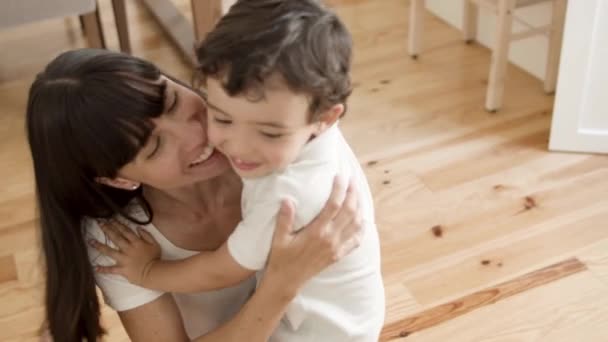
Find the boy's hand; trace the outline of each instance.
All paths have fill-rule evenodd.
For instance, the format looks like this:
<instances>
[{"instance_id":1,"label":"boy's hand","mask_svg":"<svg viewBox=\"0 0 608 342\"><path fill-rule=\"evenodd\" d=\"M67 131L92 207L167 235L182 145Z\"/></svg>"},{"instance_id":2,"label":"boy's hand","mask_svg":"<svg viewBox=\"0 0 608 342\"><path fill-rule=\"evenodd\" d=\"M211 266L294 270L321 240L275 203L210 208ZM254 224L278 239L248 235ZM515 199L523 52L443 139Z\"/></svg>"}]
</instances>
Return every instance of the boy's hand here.
<instances>
[{"instance_id":1,"label":"boy's hand","mask_svg":"<svg viewBox=\"0 0 608 342\"><path fill-rule=\"evenodd\" d=\"M130 282L137 285L143 285L150 268L156 261L160 260L161 251L160 247L152 235L142 228L138 228L138 234L135 234L130 228L115 220L108 223L99 223L100 227L109 239L113 242L117 249L112 248L96 240L90 240L89 244L102 254L111 258L117 263L113 266L96 266L96 271L100 273L120 275L124 277Z\"/></svg>"}]
</instances>

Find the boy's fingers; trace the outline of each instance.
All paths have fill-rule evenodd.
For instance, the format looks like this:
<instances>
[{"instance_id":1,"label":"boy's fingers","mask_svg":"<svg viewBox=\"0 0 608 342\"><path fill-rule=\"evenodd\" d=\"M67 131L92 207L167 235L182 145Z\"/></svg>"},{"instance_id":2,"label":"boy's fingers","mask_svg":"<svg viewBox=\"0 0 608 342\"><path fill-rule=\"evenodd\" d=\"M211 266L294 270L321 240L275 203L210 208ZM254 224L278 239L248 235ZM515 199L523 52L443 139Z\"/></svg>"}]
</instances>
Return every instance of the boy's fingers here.
<instances>
[{"instance_id":1,"label":"boy's fingers","mask_svg":"<svg viewBox=\"0 0 608 342\"><path fill-rule=\"evenodd\" d=\"M106 245L95 240L90 240L89 243L90 245L103 255L107 256L117 261L122 258L122 254L118 251Z\"/></svg>"},{"instance_id":2,"label":"boy's fingers","mask_svg":"<svg viewBox=\"0 0 608 342\"><path fill-rule=\"evenodd\" d=\"M342 207L336 215L333 220L334 224L333 226L339 230L346 229L351 222L357 218L359 206L357 193L354 184L351 182L346 192L346 196L343 203Z\"/></svg>"},{"instance_id":3,"label":"boy's fingers","mask_svg":"<svg viewBox=\"0 0 608 342\"><path fill-rule=\"evenodd\" d=\"M135 234L131 228L121 222L117 220L112 220L111 223L118 233L119 232L122 236L124 238L131 243L135 241L139 240L139 237Z\"/></svg>"},{"instance_id":4,"label":"boy's fingers","mask_svg":"<svg viewBox=\"0 0 608 342\"><path fill-rule=\"evenodd\" d=\"M150 244L157 244L157 242L154 238L149 232L142 228L138 228L138 232L140 237L146 242Z\"/></svg>"},{"instance_id":5,"label":"boy's fingers","mask_svg":"<svg viewBox=\"0 0 608 342\"><path fill-rule=\"evenodd\" d=\"M293 228L294 214L295 212L292 201L286 199L281 202L281 206L279 212L277 216L276 224L276 228L274 233L274 237L275 241L279 242L283 242L289 236L293 233Z\"/></svg>"},{"instance_id":6,"label":"boy's fingers","mask_svg":"<svg viewBox=\"0 0 608 342\"><path fill-rule=\"evenodd\" d=\"M122 275L121 268L116 266L96 266L95 268L96 272L103 274L107 274Z\"/></svg>"},{"instance_id":7,"label":"boy's fingers","mask_svg":"<svg viewBox=\"0 0 608 342\"><path fill-rule=\"evenodd\" d=\"M317 225L320 229L324 227L329 224L339 211L343 203L345 194L344 183L340 177L336 176L333 184L332 191L324 207L317 217L314 219L312 223Z\"/></svg>"},{"instance_id":8,"label":"boy's fingers","mask_svg":"<svg viewBox=\"0 0 608 342\"><path fill-rule=\"evenodd\" d=\"M110 225L104 224L100 224L100 228L105 234L120 250L124 250L129 247L130 243L120 232L118 232L116 228Z\"/></svg>"}]
</instances>

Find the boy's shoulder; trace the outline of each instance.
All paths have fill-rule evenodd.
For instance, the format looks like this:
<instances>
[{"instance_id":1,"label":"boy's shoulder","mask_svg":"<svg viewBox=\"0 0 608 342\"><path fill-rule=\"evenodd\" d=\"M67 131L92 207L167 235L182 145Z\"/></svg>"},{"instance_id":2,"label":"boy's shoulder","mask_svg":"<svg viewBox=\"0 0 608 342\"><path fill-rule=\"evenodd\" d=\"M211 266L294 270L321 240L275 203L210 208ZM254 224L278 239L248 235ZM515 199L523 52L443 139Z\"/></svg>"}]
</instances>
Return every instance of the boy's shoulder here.
<instances>
[{"instance_id":1,"label":"boy's shoulder","mask_svg":"<svg viewBox=\"0 0 608 342\"><path fill-rule=\"evenodd\" d=\"M352 173L350 169L349 152L345 153L349 148L338 126L334 125L306 145L296 160L284 169L265 176L254 179L244 180L243 197L243 207L265 203L276 203L287 197L293 199L295 203L302 201L307 202L315 199L319 193L323 199L331 190L335 176L340 175L345 178L349 178Z\"/></svg>"},{"instance_id":2,"label":"boy's shoulder","mask_svg":"<svg viewBox=\"0 0 608 342\"><path fill-rule=\"evenodd\" d=\"M290 165L284 170L257 179L244 181L243 196L244 200L250 199L258 203L267 202L279 202L285 198L291 198L295 200L313 192L317 192L320 188L329 186L331 189L331 184L336 173L336 169L330 162L322 161L308 161ZM242 203L246 206L247 203Z\"/></svg>"}]
</instances>

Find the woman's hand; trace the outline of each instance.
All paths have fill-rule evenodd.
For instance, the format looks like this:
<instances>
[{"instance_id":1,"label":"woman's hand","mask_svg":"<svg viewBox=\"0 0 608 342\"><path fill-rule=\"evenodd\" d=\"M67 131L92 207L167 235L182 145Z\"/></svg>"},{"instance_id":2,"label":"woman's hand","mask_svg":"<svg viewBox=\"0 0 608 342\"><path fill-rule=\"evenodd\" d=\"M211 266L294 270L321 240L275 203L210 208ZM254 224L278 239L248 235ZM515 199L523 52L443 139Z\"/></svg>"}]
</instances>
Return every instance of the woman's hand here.
<instances>
[{"instance_id":1,"label":"woman's hand","mask_svg":"<svg viewBox=\"0 0 608 342\"><path fill-rule=\"evenodd\" d=\"M345 256L359 245L362 235L362 219L358 209L357 194L352 182L345 191L341 181L336 177L331 194L323 210L311 223L297 232L293 232L294 210L293 205L287 200L283 202L277 219L277 225L274 235L269 260L264 279L279 277L275 281L283 288L294 292L289 295L294 295L304 283L330 265Z\"/></svg>"},{"instance_id":2,"label":"woman's hand","mask_svg":"<svg viewBox=\"0 0 608 342\"><path fill-rule=\"evenodd\" d=\"M161 248L152 235L142 228L138 228L138 234L134 233L130 228L114 220L109 224L104 224L100 223L100 227L109 239L116 245L117 249L112 248L95 240L90 240L89 244L102 254L111 258L117 263L113 266L95 266L96 271L100 273L121 275L133 284L142 285L150 268L154 262L160 260Z\"/></svg>"}]
</instances>

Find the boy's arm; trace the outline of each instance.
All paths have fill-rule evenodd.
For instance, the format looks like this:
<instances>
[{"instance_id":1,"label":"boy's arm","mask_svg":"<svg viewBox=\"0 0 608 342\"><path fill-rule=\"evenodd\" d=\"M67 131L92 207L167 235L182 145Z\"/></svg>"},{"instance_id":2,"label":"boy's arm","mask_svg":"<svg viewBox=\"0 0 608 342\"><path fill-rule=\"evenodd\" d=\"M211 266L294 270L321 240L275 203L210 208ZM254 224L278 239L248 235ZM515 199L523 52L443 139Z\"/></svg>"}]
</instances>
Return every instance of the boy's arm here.
<instances>
[{"instance_id":1,"label":"boy's arm","mask_svg":"<svg viewBox=\"0 0 608 342\"><path fill-rule=\"evenodd\" d=\"M138 234L118 222L112 222L112 224L100 224L101 228L113 244L116 249L95 240L90 241L91 245L102 254L107 256L114 260L115 264L111 266L97 266L96 271L100 273L121 275L133 284L152 289L168 292L200 292L233 286L250 277L255 271L242 266L231 256L226 243L215 251L201 252L188 258L180 260L160 260L160 247L152 235L142 228L138 228Z\"/></svg>"},{"instance_id":2,"label":"boy's arm","mask_svg":"<svg viewBox=\"0 0 608 342\"><path fill-rule=\"evenodd\" d=\"M173 292L197 292L228 287L237 284L251 276L256 271L264 268L269 255L278 212L281 200L273 198L271 200L257 201L246 210L243 219L237 226L224 244L217 251L203 252L185 259L172 261L160 260L153 261L145 270L142 276L142 286L147 288Z\"/></svg>"},{"instance_id":3,"label":"boy's arm","mask_svg":"<svg viewBox=\"0 0 608 342\"><path fill-rule=\"evenodd\" d=\"M141 286L148 288L170 292L183 293L209 291L232 286L237 284L250 277L255 271L243 267L238 263L234 259L229 252L226 243L217 250L210 252L202 252L186 259L170 261L168 260L154 260L145 269L142 279Z\"/></svg>"},{"instance_id":4,"label":"boy's arm","mask_svg":"<svg viewBox=\"0 0 608 342\"><path fill-rule=\"evenodd\" d=\"M271 200L259 201L249 207L244 214L243 220L239 223L227 240L218 250L211 252L202 252L186 259L173 261L153 261L143 275L143 286L148 288L174 292L195 292L218 289L235 285L251 276L257 270L264 269L269 255L278 212L280 205L280 200L273 198Z\"/></svg>"}]
</instances>

